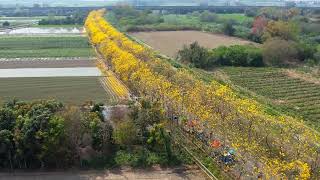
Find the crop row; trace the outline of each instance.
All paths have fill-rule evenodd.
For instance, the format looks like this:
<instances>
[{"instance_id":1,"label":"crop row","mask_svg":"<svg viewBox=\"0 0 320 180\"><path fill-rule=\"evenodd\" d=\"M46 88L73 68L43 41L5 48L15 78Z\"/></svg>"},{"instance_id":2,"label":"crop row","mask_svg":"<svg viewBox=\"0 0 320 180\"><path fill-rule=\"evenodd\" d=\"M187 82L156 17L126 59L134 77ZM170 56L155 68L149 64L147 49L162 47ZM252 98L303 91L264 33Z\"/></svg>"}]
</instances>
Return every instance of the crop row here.
<instances>
[{"instance_id":1,"label":"crop row","mask_svg":"<svg viewBox=\"0 0 320 180\"><path fill-rule=\"evenodd\" d=\"M303 79L294 78L290 77L284 73L279 70L264 68L249 69L245 68L228 68L224 71L230 76L230 79L235 83L257 93L265 96L274 100L283 100L282 104L293 111L298 112L304 119L312 121L320 121L320 85L302 80Z\"/></svg>"}]
</instances>

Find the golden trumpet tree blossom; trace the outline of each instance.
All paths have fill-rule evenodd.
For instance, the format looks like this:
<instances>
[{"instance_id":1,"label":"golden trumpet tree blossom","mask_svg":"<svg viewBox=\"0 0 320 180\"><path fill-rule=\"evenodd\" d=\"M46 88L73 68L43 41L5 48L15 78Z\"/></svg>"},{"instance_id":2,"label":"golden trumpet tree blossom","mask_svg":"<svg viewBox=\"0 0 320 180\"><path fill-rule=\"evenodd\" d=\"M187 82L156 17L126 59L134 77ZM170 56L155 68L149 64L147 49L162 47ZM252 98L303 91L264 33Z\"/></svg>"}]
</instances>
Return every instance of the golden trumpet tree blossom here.
<instances>
[{"instance_id":1,"label":"golden trumpet tree blossom","mask_svg":"<svg viewBox=\"0 0 320 180\"><path fill-rule=\"evenodd\" d=\"M85 24L86 31L91 42L103 58L104 63L108 64L114 73L136 94L160 103L165 111L172 112L185 117L189 120L197 121L198 128L205 128L213 134L215 138L220 140L224 146L228 146L236 150L236 165L230 170L236 174L241 174L254 179L259 174L263 174L266 179L308 179L316 176L319 168L319 147L320 137L319 133L309 128L300 120L284 115L271 115L265 112L262 106L252 99L241 98L230 88L215 81L208 84L183 69L176 69L164 61L155 57L150 50L131 40L117 30L103 18L104 10L90 12ZM99 68L107 68L102 66Z\"/></svg>"}]
</instances>

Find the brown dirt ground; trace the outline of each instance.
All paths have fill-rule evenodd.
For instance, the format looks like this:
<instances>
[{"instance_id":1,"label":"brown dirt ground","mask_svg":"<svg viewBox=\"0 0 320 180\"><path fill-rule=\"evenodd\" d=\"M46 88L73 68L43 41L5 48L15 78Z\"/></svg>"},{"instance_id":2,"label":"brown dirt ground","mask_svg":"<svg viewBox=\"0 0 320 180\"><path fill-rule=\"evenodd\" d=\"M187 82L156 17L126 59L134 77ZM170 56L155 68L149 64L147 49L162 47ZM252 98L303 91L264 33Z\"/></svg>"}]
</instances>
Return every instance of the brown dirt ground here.
<instances>
[{"instance_id":1,"label":"brown dirt ground","mask_svg":"<svg viewBox=\"0 0 320 180\"><path fill-rule=\"evenodd\" d=\"M79 180L126 180L130 179L131 180L142 179L147 180L145 179L160 180L204 180L206 179L200 170L192 169L177 169L153 170L155 169L147 170L131 170L133 169L125 170L117 170L95 171L70 172L44 172L22 173L0 173L0 180L40 180L38 179L45 180Z\"/></svg>"},{"instance_id":2,"label":"brown dirt ground","mask_svg":"<svg viewBox=\"0 0 320 180\"><path fill-rule=\"evenodd\" d=\"M216 48L223 45L226 46L236 45L255 44L255 43L249 41L234 37L227 36L220 34L214 34L198 31L160 31L156 32L140 32L128 33L131 35L141 40L158 51L166 55L171 57L175 57L178 51L183 48L184 45L188 45L196 41L201 45L208 48Z\"/></svg>"},{"instance_id":3,"label":"brown dirt ground","mask_svg":"<svg viewBox=\"0 0 320 180\"><path fill-rule=\"evenodd\" d=\"M95 65L93 60L39 60L35 59L37 60L32 60L28 61L24 60L16 60L4 61L0 61L0 69L5 69L24 68L61 68L80 67L94 67Z\"/></svg>"}]
</instances>

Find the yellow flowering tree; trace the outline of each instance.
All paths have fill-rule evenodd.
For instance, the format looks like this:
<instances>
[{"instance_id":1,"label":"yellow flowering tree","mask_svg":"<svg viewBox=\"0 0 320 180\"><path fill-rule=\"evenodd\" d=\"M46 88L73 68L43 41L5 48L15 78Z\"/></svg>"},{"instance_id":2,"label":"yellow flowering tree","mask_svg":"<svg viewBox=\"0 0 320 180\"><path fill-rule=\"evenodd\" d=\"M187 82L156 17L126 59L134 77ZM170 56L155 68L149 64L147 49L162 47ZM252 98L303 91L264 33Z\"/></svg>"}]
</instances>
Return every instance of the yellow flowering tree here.
<instances>
[{"instance_id":1,"label":"yellow flowering tree","mask_svg":"<svg viewBox=\"0 0 320 180\"><path fill-rule=\"evenodd\" d=\"M131 40L117 30L103 18L104 10L92 11L88 16L85 25L88 36L90 40L103 60L131 90L136 94L157 102L161 104L164 110L175 113L197 121L202 127L206 127L214 134L215 138L220 139L224 145L234 148L237 152L236 156L237 162L231 171L237 176L243 175L255 178L258 174L262 173L267 179L280 179L287 178L308 179L313 176L317 176L316 172L319 167L319 158L318 154L319 150L320 135L316 132L305 125L302 121L286 116L268 115L258 103L250 99L241 98L228 87L219 83L214 81L209 84L203 82L186 70L180 69L176 69L164 61L156 58L150 50ZM99 66L106 69L108 66Z\"/></svg>"}]
</instances>

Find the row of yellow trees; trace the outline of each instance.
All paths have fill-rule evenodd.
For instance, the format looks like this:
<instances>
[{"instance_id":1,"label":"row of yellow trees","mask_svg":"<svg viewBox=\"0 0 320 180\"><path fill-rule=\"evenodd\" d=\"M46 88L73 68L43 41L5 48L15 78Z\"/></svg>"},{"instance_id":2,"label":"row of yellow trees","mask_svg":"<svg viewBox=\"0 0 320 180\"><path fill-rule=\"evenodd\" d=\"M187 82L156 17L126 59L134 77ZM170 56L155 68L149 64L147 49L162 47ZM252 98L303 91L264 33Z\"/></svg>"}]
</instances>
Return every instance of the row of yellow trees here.
<instances>
[{"instance_id":1,"label":"row of yellow trees","mask_svg":"<svg viewBox=\"0 0 320 180\"><path fill-rule=\"evenodd\" d=\"M185 116L189 119L195 119L204 124L213 132L214 136L222 141L224 145L237 149L236 159L237 163L233 169L234 175L241 176L255 177L261 173L268 179L273 178L289 178L308 179L313 176L317 176L319 169L319 144L320 136L318 133L307 127L299 120L286 116L270 115L264 112L263 108L253 100L240 98L228 87L215 82L207 84L183 69L176 69L169 64L162 60L155 58L151 51L134 42L118 31L103 18L104 10L90 12L85 24L86 29L91 42L103 56L105 63L109 64L114 72L122 79L133 92L139 95L161 103L165 111L175 112L176 114Z\"/></svg>"}]
</instances>

